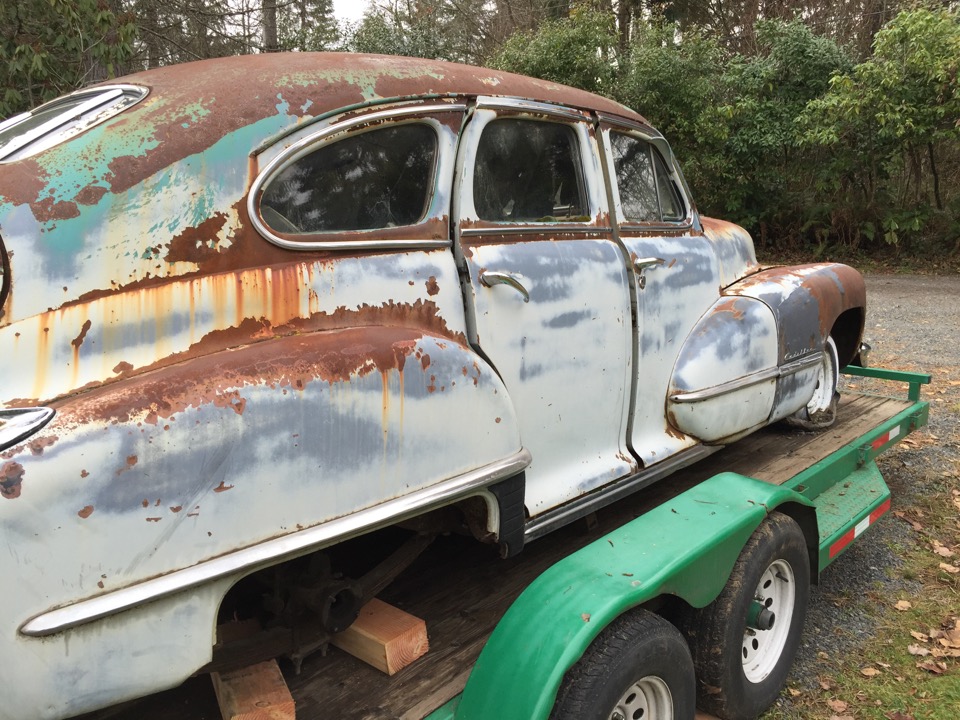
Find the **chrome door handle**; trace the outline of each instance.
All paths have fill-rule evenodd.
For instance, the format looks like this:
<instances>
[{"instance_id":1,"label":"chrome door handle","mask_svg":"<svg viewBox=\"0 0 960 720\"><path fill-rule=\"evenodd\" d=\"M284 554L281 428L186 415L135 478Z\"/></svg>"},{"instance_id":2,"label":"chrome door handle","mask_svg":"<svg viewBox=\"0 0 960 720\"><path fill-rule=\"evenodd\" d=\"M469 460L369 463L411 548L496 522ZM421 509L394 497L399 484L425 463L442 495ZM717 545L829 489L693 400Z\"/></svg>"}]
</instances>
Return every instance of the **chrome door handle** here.
<instances>
[{"instance_id":1,"label":"chrome door handle","mask_svg":"<svg viewBox=\"0 0 960 720\"><path fill-rule=\"evenodd\" d=\"M640 290L644 289L646 280L645 271L650 268L662 265L666 262L663 258L648 257L646 258L638 258L633 261L633 266L638 278L638 285Z\"/></svg>"},{"instance_id":2,"label":"chrome door handle","mask_svg":"<svg viewBox=\"0 0 960 720\"><path fill-rule=\"evenodd\" d=\"M488 288L498 284L508 285L516 290L523 296L524 302L529 302L529 292L523 285L516 276L505 272L489 271L484 270L479 273L479 280L481 284Z\"/></svg>"}]
</instances>

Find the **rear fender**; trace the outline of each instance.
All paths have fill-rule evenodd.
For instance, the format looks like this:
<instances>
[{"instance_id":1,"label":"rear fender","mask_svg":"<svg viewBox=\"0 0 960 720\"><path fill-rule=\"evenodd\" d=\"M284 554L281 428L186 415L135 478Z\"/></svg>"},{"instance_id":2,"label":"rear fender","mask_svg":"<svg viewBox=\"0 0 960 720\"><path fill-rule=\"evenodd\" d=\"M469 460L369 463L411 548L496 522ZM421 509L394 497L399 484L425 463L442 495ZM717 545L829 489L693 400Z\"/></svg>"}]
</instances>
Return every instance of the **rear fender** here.
<instances>
[{"instance_id":1,"label":"rear fender","mask_svg":"<svg viewBox=\"0 0 960 720\"><path fill-rule=\"evenodd\" d=\"M20 624L55 607L73 605L163 577L178 569L212 567L226 558L252 558L233 563L229 570L242 573L316 548L297 540L335 523L355 535L364 530L366 518L376 516L381 527L392 519L381 510L389 503L428 494L468 477L472 494L486 495L486 487L506 477L495 468L524 469L516 416L506 391L496 373L467 346L407 328L378 326L277 338L132 377L53 404L58 414L38 435L2 454L0 465L17 470L18 497L0 501L0 522L17 551L0 557L0 576L18 578L18 592L6 609L3 636L14 637ZM273 555L248 551L262 546L274 548ZM322 545L341 539L328 533ZM407 504L404 511L408 517L418 509Z\"/></svg>"}]
</instances>

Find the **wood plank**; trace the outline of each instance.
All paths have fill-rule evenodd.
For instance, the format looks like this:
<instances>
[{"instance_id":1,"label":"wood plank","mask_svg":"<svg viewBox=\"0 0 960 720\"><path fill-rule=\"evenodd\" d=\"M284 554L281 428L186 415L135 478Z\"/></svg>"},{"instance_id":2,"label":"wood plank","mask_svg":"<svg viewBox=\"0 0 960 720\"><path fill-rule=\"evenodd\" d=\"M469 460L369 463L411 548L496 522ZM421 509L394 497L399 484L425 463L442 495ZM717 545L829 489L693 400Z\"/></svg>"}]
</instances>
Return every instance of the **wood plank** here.
<instances>
[{"instance_id":1,"label":"wood plank","mask_svg":"<svg viewBox=\"0 0 960 720\"><path fill-rule=\"evenodd\" d=\"M223 720L295 720L295 704L282 675L276 660L271 660L227 673L211 673L211 677Z\"/></svg>"},{"instance_id":2,"label":"wood plank","mask_svg":"<svg viewBox=\"0 0 960 720\"><path fill-rule=\"evenodd\" d=\"M389 675L395 674L425 654L429 648L426 625L423 620L378 599L374 598L362 608L356 621L345 631L333 637L331 644Z\"/></svg>"}]
</instances>

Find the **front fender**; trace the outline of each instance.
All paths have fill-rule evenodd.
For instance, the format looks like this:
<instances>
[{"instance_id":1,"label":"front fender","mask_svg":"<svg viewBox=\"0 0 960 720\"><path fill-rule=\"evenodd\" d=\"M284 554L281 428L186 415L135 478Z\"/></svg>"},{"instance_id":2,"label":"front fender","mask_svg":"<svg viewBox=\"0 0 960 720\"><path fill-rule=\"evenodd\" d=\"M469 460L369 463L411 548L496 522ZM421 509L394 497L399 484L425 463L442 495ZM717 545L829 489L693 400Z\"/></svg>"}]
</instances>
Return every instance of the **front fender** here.
<instances>
[{"instance_id":1,"label":"front fender","mask_svg":"<svg viewBox=\"0 0 960 720\"><path fill-rule=\"evenodd\" d=\"M17 463L19 497L0 500L0 524L11 550L0 557L0 576L17 578L18 590L7 599L0 637L0 663L8 669L9 707L31 708L48 701L73 714L87 709L69 680L80 637L97 637L97 627L122 627L125 614L106 613L118 619L57 631L47 639L26 637L19 631L24 622L57 608L75 607L140 587L163 587L156 581L185 568L195 571L258 547L276 548L280 556L251 555L254 564L234 563L232 577L315 547L297 545L299 538L334 523L357 535L364 525L349 519L376 515L381 526L391 520L381 510L451 483L498 481L496 467L520 471L523 465L517 420L508 394L495 372L467 346L409 328L374 326L276 338L125 379L56 403L57 416L27 444L5 451L0 464ZM112 688L111 703L136 693L140 681L112 663L100 678L93 649L86 648L85 687L92 672L99 676L98 704L104 701L103 687ZM179 682L197 667L170 666L162 651L149 662L169 669ZM194 636L191 657L209 657L211 633ZM201 614L216 617L217 598ZM46 635L52 625L40 623L36 634ZM195 606L196 589L182 595ZM140 618L150 605L130 616ZM338 540L328 534L322 545ZM44 698L30 694L42 687Z\"/></svg>"},{"instance_id":2,"label":"front fender","mask_svg":"<svg viewBox=\"0 0 960 720\"><path fill-rule=\"evenodd\" d=\"M771 268L749 277L726 290L725 294L752 297L760 300L770 307L776 318L780 341L780 365L810 353L821 350L841 314L854 308L863 310L866 306L866 292L864 280L858 271L845 265L834 263L823 263L803 266ZM840 357L841 365L846 364L851 358ZM851 346L858 347L858 341Z\"/></svg>"}]
</instances>

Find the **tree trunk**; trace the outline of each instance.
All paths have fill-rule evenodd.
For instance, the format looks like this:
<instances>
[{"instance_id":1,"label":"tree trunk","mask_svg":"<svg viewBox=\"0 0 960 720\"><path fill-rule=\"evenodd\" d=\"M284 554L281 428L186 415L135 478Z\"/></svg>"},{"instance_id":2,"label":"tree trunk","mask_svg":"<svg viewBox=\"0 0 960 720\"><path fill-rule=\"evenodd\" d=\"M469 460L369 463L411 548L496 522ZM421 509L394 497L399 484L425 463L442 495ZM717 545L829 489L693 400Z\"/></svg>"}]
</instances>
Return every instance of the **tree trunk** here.
<instances>
[{"instance_id":1,"label":"tree trunk","mask_svg":"<svg viewBox=\"0 0 960 720\"><path fill-rule=\"evenodd\" d=\"M278 44L277 27L277 0L262 0L263 26L263 48L264 52L278 52L279 48Z\"/></svg>"},{"instance_id":2,"label":"tree trunk","mask_svg":"<svg viewBox=\"0 0 960 720\"><path fill-rule=\"evenodd\" d=\"M937 209L941 211L944 209L940 191L939 175L935 161L934 150L932 142L928 142L927 146L933 182L933 187L936 205Z\"/></svg>"}]
</instances>

